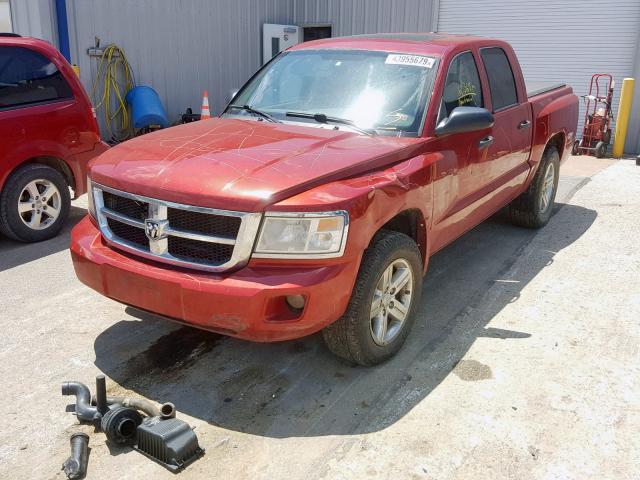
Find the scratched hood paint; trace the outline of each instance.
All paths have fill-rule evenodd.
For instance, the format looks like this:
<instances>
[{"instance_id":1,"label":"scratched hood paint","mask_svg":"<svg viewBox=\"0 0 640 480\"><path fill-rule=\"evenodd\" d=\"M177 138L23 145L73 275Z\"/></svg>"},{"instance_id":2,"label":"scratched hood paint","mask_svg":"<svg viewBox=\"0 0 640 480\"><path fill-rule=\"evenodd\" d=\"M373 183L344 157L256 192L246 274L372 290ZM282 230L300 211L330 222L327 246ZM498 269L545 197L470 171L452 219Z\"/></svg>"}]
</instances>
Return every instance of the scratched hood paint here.
<instances>
[{"instance_id":1,"label":"scratched hood paint","mask_svg":"<svg viewBox=\"0 0 640 480\"><path fill-rule=\"evenodd\" d=\"M361 135L351 132L248 120L216 119L187 124L134 138L113 148L93 161L90 166L92 180L107 186L142 195L186 204L244 211L260 211L272 204L326 182L337 180L395 163L419 154L424 142L420 139Z\"/></svg>"}]
</instances>

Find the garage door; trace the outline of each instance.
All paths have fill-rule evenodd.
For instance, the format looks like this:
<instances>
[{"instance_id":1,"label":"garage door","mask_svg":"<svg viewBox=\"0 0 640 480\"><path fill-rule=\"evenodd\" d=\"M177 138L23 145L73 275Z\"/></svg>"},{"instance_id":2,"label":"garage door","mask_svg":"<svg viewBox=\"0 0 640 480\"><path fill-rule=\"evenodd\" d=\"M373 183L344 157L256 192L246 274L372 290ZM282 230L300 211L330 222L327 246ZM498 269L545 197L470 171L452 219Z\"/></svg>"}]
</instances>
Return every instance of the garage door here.
<instances>
[{"instance_id":1,"label":"garage door","mask_svg":"<svg viewBox=\"0 0 640 480\"><path fill-rule=\"evenodd\" d=\"M571 85L577 95L587 94L592 73L612 73L616 82L614 102L614 119L617 112L617 105L623 78L633 76L634 62L637 53L640 25L640 0L489 0L480 2L476 0L439 0L438 31L450 33L464 33L504 39L512 44L520 60L526 82L530 85L546 82L563 82ZM638 132L629 131L627 139L637 138ZM582 106L579 121L579 133L582 125L584 113ZM640 112L634 112L633 116L639 116Z\"/></svg>"}]
</instances>

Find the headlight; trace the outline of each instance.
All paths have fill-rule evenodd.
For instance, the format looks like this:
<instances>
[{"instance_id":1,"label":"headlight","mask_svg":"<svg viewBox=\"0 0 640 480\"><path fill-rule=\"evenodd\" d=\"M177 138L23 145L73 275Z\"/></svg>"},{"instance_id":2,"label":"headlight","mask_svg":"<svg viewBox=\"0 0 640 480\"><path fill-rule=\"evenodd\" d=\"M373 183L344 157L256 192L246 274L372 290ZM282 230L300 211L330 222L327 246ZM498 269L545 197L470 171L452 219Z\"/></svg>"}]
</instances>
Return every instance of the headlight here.
<instances>
[{"instance_id":1,"label":"headlight","mask_svg":"<svg viewBox=\"0 0 640 480\"><path fill-rule=\"evenodd\" d=\"M348 226L348 213L344 211L337 211L333 212L303 213L285 213L267 212L264 218L253 257L272 258L316 258L337 257L343 254L347 236Z\"/></svg>"},{"instance_id":2,"label":"headlight","mask_svg":"<svg viewBox=\"0 0 640 480\"><path fill-rule=\"evenodd\" d=\"M93 196L94 194L92 186L92 183L89 177L87 177L87 190L88 211L89 215L95 219L97 217L96 214L94 198Z\"/></svg>"}]
</instances>

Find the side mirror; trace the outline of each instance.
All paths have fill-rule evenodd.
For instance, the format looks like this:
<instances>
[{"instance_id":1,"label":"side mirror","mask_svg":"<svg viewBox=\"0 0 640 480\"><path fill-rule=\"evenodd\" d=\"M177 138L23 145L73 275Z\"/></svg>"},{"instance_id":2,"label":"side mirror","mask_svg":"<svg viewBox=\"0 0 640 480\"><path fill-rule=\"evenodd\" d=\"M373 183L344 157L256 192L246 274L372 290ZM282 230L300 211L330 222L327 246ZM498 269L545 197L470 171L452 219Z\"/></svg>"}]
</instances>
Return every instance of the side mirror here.
<instances>
[{"instance_id":1,"label":"side mirror","mask_svg":"<svg viewBox=\"0 0 640 480\"><path fill-rule=\"evenodd\" d=\"M436 127L434 132L436 136L440 136L449 134L469 132L485 129L492 127L494 123L494 117L486 108L460 106L453 109L450 115L439 123Z\"/></svg>"},{"instance_id":2,"label":"side mirror","mask_svg":"<svg viewBox=\"0 0 640 480\"><path fill-rule=\"evenodd\" d=\"M239 89L232 89L234 90L230 90L227 97L227 102L228 104L232 102L232 101L238 93L239 91Z\"/></svg>"}]
</instances>

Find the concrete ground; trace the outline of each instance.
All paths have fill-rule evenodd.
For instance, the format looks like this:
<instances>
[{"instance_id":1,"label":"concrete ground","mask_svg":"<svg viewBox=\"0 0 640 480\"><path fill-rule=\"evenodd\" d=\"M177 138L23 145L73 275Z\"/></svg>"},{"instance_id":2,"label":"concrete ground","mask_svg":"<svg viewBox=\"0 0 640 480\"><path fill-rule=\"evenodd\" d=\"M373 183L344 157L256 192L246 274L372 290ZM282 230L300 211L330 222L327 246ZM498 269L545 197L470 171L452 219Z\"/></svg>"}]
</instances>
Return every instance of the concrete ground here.
<instances>
[{"instance_id":1,"label":"concrete ground","mask_svg":"<svg viewBox=\"0 0 640 480\"><path fill-rule=\"evenodd\" d=\"M179 474L181 478L351 479L355 478L498 479L631 479L640 477L640 169L630 160L602 162L580 156L564 166L556 213L545 229L533 231L512 227L498 214L431 259L417 325L399 356L378 368L354 368L339 362L325 349L319 336L277 344L253 344L182 327L139 313L96 294L76 281L67 249L69 232L43 244L23 245L0 239L0 317L3 330L0 352L0 478L65 479L59 468L68 454L68 434L77 428L75 418L64 410L72 398L60 396L60 382L75 379L92 385L96 373L106 373L111 394L126 393L159 402L173 401L181 417L194 425L206 455ZM91 435L88 479L176 478L138 452L108 446L103 435L84 427ZM71 224L84 213L75 207Z\"/></svg>"}]
</instances>

